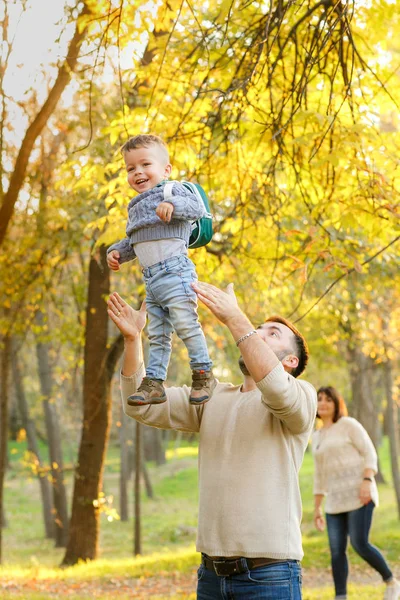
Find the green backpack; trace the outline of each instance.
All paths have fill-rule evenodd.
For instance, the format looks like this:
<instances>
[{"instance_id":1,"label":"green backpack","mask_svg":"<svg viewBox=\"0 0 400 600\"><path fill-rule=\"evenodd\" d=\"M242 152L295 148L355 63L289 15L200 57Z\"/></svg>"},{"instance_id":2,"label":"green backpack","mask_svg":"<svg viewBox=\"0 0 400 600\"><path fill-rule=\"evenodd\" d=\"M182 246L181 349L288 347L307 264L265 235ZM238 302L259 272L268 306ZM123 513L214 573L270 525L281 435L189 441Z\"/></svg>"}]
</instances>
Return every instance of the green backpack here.
<instances>
[{"instance_id":1,"label":"green backpack","mask_svg":"<svg viewBox=\"0 0 400 600\"><path fill-rule=\"evenodd\" d=\"M189 241L189 248L198 248L206 245L211 241L213 234L212 216L207 196L204 190L199 184L186 181L181 181L184 187L197 196L203 203L207 213L202 217L192 222L192 230ZM172 190L173 182L167 182L166 186L167 190L164 187L164 198L167 199L168 194L172 194ZM172 184L169 189L167 188L168 184Z\"/></svg>"}]
</instances>

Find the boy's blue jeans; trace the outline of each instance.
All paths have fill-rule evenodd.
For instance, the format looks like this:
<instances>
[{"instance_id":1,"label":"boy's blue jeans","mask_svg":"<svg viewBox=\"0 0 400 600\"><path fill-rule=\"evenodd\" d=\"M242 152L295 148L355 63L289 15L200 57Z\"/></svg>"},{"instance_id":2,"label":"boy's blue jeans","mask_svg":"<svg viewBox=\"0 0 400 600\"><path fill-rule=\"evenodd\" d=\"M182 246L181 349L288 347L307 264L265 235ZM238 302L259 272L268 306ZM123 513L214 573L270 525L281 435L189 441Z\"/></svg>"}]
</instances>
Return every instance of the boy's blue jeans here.
<instances>
[{"instance_id":1,"label":"boy's blue jeans","mask_svg":"<svg viewBox=\"0 0 400 600\"><path fill-rule=\"evenodd\" d=\"M171 344L172 334L174 330L186 346L189 356L191 369L210 371L213 366L209 356L205 337L198 320L197 307L197 296L190 284L197 280L195 267L191 260L185 255L179 255L143 269L146 288L146 303L149 320L148 327L148 333L150 348L148 363L146 369L146 375L151 378L165 381L171 353Z\"/></svg>"},{"instance_id":2,"label":"boy's blue jeans","mask_svg":"<svg viewBox=\"0 0 400 600\"><path fill-rule=\"evenodd\" d=\"M326 518L329 540L331 555L332 572L337 596L346 596L347 589L348 567L348 562L346 549L348 536L350 536L350 542L355 551L381 575L384 581L388 581L392 579L393 575L383 556L378 549L369 542L368 538L372 520L373 511L375 506L373 502L369 502L368 504L358 509L344 513L334 514L326 514Z\"/></svg>"},{"instance_id":3,"label":"boy's blue jeans","mask_svg":"<svg viewBox=\"0 0 400 600\"><path fill-rule=\"evenodd\" d=\"M240 574L227 577L222 577L201 565L198 571L197 600L301 600L302 596L301 587L301 564L297 561L291 560L280 563L276 563L246 571Z\"/></svg>"}]
</instances>

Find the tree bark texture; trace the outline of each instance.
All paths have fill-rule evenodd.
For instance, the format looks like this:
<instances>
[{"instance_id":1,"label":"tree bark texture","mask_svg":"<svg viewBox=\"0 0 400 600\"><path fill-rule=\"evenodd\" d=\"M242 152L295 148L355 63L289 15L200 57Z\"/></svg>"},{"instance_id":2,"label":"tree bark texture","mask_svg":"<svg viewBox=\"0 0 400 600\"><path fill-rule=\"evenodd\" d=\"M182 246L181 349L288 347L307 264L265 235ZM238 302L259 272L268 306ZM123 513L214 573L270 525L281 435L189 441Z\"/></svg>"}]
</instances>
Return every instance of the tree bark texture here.
<instances>
[{"instance_id":1,"label":"tree bark texture","mask_svg":"<svg viewBox=\"0 0 400 600\"><path fill-rule=\"evenodd\" d=\"M158 465L162 465L166 463L165 451L162 438L162 430L156 428L150 427L145 427L144 430L143 440L144 444L144 455L146 460L153 461Z\"/></svg>"},{"instance_id":2,"label":"tree bark texture","mask_svg":"<svg viewBox=\"0 0 400 600\"><path fill-rule=\"evenodd\" d=\"M128 521L129 516L128 501L128 485L129 475L128 452L128 444L129 437L128 433L129 425L127 421L128 417L124 413L121 404L120 413L120 422L121 424L119 429L120 449L120 473L119 477L120 491L120 515L121 521Z\"/></svg>"},{"instance_id":3,"label":"tree bark texture","mask_svg":"<svg viewBox=\"0 0 400 600\"><path fill-rule=\"evenodd\" d=\"M62 565L76 564L80 560L87 561L97 558L101 507L98 497L102 489L104 462L111 421L111 381L117 362L123 351L123 339L120 335L108 349L108 317L106 300L109 294L109 271L106 261L106 250L103 246L97 255L90 259L88 295L86 314L86 328L84 358L83 409L83 422L78 460L76 467L69 540Z\"/></svg>"},{"instance_id":4,"label":"tree bark texture","mask_svg":"<svg viewBox=\"0 0 400 600\"><path fill-rule=\"evenodd\" d=\"M387 422L387 427L390 446L391 468L396 497L398 513L398 516L400 520L400 482L399 459L399 453L400 449L399 444L399 434L398 409L396 404L393 399L393 381L392 368L390 360L387 360L384 365L385 389L387 401L387 413L388 417Z\"/></svg>"},{"instance_id":5,"label":"tree bark texture","mask_svg":"<svg viewBox=\"0 0 400 600\"><path fill-rule=\"evenodd\" d=\"M16 395L18 408L21 420L26 433L28 450L34 458L36 466L42 501L43 518L46 538L55 538L55 527L51 487L48 478L47 468L45 469L40 455L35 426L30 417L28 404L27 403L19 361L16 340L12 339L12 354L11 358L12 368L12 377Z\"/></svg>"},{"instance_id":6,"label":"tree bark texture","mask_svg":"<svg viewBox=\"0 0 400 600\"><path fill-rule=\"evenodd\" d=\"M63 92L70 81L72 73L75 71L78 60L80 47L87 33L87 25L82 27L80 17L91 12L84 1L79 17L77 19L74 34L70 42L65 60L58 70L57 78L46 99L42 107L36 115L27 129L18 153L7 191L4 195L0 209L0 246L2 245L10 222L13 214L15 205L20 191L24 183L29 160L36 141L56 107Z\"/></svg>"},{"instance_id":7,"label":"tree bark texture","mask_svg":"<svg viewBox=\"0 0 400 600\"><path fill-rule=\"evenodd\" d=\"M351 385L352 392L353 406L352 416L361 423L368 433L376 449L378 449L381 441L382 433L382 427L378 415L378 407L374 395L375 394L372 375L373 367L373 361L361 351L359 347L352 340L348 347ZM376 477L378 481L383 481L383 477L381 473L380 463L378 455L378 472Z\"/></svg>"},{"instance_id":8,"label":"tree bark texture","mask_svg":"<svg viewBox=\"0 0 400 600\"><path fill-rule=\"evenodd\" d=\"M152 499L154 498L154 494L152 485L148 469L147 468L146 463L142 453L142 469L143 479L145 484L146 494L148 498Z\"/></svg>"},{"instance_id":9,"label":"tree bark texture","mask_svg":"<svg viewBox=\"0 0 400 600\"><path fill-rule=\"evenodd\" d=\"M68 536L68 521L67 498L64 480L64 470L60 428L55 399L53 398L55 386L52 373L49 357L50 348L48 343L37 341L36 348L39 374L45 419L52 479L52 484L54 511L55 541L56 547L66 547ZM36 315L36 320L39 326L43 327L44 321L43 313L40 310Z\"/></svg>"},{"instance_id":10,"label":"tree bark texture","mask_svg":"<svg viewBox=\"0 0 400 600\"><path fill-rule=\"evenodd\" d=\"M141 526L141 508L140 485L140 481L142 461L142 427L140 423L136 421L136 432L135 455L135 464L134 507L134 556L138 555L142 553Z\"/></svg>"},{"instance_id":11,"label":"tree bark texture","mask_svg":"<svg viewBox=\"0 0 400 600\"><path fill-rule=\"evenodd\" d=\"M8 335L3 338L3 342L1 351L0 392L0 481L0 565L3 561L2 545L3 540L2 536L4 520L4 482L7 463L7 450L8 428L8 405L9 383L11 339Z\"/></svg>"},{"instance_id":12,"label":"tree bark texture","mask_svg":"<svg viewBox=\"0 0 400 600\"><path fill-rule=\"evenodd\" d=\"M379 442L379 422L376 408L373 397L374 396L371 373L372 366L371 361L356 345L349 348L350 364L349 362L353 405L353 416L364 426L375 445Z\"/></svg>"}]
</instances>

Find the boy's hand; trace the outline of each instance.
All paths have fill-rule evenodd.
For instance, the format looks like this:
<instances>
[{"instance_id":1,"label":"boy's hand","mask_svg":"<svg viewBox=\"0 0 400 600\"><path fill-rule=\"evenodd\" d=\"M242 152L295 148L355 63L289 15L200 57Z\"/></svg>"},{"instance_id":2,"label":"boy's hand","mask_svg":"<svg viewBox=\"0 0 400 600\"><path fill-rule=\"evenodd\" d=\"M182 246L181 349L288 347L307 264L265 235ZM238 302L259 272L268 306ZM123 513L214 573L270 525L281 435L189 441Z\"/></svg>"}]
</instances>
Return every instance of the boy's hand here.
<instances>
[{"instance_id":1,"label":"boy's hand","mask_svg":"<svg viewBox=\"0 0 400 600\"><path fill-rule=\"evenodd\" d=\"M120 266L119 261L120 255L118 251L114 250L107 254L107 263L109 268L114 271L118 271L120 270Z\"/></svg>"},{"instance_id":2,"label":"boy's hand","mask_svg":"<svg viewBox=\"0 0 400 600\"><path fill-rule=\"evenodd\" d=\"M172 217L174 210L174 205L169 202L161 202L158 206L156 210L156 213L159 218L163 221L167 223L169 223Z\"/></svg>"}]
</instances>

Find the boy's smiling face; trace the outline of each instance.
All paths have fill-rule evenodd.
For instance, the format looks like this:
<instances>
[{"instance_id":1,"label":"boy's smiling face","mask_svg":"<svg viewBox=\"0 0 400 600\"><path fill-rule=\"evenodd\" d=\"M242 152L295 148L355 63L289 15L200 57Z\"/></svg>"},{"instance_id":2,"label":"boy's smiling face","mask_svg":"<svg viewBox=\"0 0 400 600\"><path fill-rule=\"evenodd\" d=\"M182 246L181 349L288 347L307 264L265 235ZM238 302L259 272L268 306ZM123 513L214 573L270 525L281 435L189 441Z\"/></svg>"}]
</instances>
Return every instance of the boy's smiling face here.
<instances>
[{"instance_id":1,"label":"boy's smiling face","mask_svg":"<svg viewBox=\"0 0 400 600\"><path fill-rule=\"evenodd\" d=\"M171 166L168 161L167 153L161 148L154 144L149 147L143 147L130 150L124 153L124 157L127 173L127 179L130 186L138 193L142 193L154 187L163 180L168 178L171 172Z\"/></svg>"}]
</instances>

